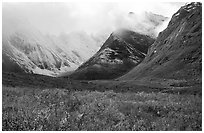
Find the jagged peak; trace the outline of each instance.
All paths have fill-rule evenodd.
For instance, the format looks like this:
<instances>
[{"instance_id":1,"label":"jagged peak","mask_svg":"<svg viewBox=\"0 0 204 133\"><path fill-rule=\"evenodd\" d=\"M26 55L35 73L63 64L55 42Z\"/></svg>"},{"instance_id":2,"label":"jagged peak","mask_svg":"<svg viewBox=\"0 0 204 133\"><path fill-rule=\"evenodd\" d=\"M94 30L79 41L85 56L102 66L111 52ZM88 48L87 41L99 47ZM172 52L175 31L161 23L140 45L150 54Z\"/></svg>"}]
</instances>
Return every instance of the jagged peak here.
<instances>
[{"instance_id":1,"label":"jagged peak","mask_svg":"<svg viewBox=\"0 0 204 133\"><path fill-rule=\"evenodd\" d=\"M183 7L182 5L181 9L188 10L195 9L197 7L201 7L202 5L202 3L198 2L193 2L189 3L186 3Z\"/></svg>"},{"instance_id":2,"label":"jagged peak","mask_svg":"<svg viewBox=\"0 0 204 133\"><path fill-rule=\"evenodd\" d=\"M193 2L191 3L186 3L186 5L182 6L173 16L173 17L177 17L180 16L181 13L188 13L193 11L200 7L202 7L202 4L199 2Z\"/></svg>"}]
</instances>

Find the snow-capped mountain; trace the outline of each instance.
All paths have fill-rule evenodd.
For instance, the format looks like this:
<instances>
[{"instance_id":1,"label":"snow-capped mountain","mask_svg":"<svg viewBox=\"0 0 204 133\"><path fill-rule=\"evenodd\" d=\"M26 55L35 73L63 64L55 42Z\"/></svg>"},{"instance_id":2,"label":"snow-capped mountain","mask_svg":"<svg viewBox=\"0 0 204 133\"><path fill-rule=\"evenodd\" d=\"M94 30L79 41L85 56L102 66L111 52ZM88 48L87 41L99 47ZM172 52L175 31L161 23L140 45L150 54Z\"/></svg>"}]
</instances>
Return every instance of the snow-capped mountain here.
<instances>
[{"instance_id":1,"label":"snow-capped mountain","mask_svg":"<svg viewBox=\"0 0 204 133\"><path fill-rule=\"evenodd\" d=\"M3 71L8 71L33 73L47 75L51 76L55 76L63 72L72 71L76 69L79 65L85 61L90 57L98 50L98 46L96 41L90 36L85 33L81 32L77 32L68 34L62 34L58 36L52 35L45 35L38 31L37 29L27 22L19 19L13 16L12 17L4 16L3 19L3 30L2 39Z\"/></svg>"},{"instance_id":2,"label":"snow-capped mountain","mask_svg":"<svg viewBox=\"0 0 204 133\"><path fill-rule=\"evenodd\" d=\"M121 29L112 33L110 36L103 45L99 51L86 62L81 65L75 72L70 75L71 78L78 79L110 79L115 78L122 75L141 62L144 58L147 52L148 48L154 41L155 40L149 37L150 36L142 35L140 34L129 30Z\"/></svg>"},{"instance_id":3,"label":"snow-capped mountain","mask_svg":"<svg viewBox=\"0 0 204 133\"><path fill-rule=\"evenodd\" d=\"M151 46L148 51L147 55L143 61L137 66L125 75L118 79L125 80L131 80L142 79L147 78L145 79L151 78L149 79L155 78L176 80L184 82L184 81L188 83L188 85L192 84L201 83L202 81L202 4L198 2L192 2L194 3L187 4L179 9L173 16L166 29L160 33L155 42Z\"/></svg>"}]
</instances>

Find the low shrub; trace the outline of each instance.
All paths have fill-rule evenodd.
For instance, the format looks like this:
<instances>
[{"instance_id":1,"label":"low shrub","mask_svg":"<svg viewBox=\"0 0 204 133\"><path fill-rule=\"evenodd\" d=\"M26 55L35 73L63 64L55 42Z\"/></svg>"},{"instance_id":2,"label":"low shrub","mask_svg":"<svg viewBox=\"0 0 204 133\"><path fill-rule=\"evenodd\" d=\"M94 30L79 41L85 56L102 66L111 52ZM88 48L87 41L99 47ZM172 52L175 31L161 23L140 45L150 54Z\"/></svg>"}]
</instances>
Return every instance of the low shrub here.
<instances>
[{"instance_id":1,"label":"low shrub","mask_svg":"<svg viewBox=\"0 0 204 133\"><path fill-rule=\"evenodd\" d=\"M46 89L42 90L38 89L34 91L29 88L30 92L23 88L3 87L2 129L5 131L32 130L54 131L87 130L122 130L120 131L128 130L132 131L151 130L202 130L202 100L201 96L191 95L185 95L162 93L147 93L143 92L133 93L116 93L112 91L99 92L95 91L77 91L71 92L64 89Z\"/></svg>"}]
</instances>

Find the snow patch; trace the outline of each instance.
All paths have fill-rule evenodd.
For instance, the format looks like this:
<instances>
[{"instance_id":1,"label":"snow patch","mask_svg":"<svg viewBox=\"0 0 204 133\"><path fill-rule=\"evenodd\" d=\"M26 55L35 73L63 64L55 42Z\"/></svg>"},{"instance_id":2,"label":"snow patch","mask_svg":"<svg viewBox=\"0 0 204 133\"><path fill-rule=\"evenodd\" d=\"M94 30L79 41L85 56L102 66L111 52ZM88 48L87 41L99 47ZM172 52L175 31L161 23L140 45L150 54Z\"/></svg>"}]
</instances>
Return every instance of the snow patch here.
<instances>
[{"instance_id":1,"label":"snow patch","mask_svg":"<svg viewBox=\"0 0 204 133\"><path fill-rule=\"evenodd\" d=\"M179 13L178 13L174 15L175 17L181 14Z\"/></svg>"}]
</instances>

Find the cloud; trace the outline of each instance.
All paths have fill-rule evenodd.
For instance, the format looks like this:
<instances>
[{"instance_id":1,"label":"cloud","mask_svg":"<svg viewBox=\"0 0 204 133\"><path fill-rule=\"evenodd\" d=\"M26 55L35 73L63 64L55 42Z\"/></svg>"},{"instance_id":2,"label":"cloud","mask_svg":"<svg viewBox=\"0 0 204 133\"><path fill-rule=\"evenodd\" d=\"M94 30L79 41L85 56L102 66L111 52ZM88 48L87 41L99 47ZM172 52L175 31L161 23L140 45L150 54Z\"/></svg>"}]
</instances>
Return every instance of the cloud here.
<instances>
[{"instance_id":1,"label":"cloud","mask_svg":"<svg viewBox=\"0 0 204 133\"><path fill-rule=\"evenodd\" d=\"M89 3L85 3L3 3L3 27L7 20L6 18L13 18L12 22L17 21L14 26L18 25L19 21L23 23L28 21L31 25L39 30L44 33L55 34L59 34L63 32L67 33L75 31L84 31L90 34L109 34L118 28L124 27L128 25L138 25L143 23L143 12L148 11L168 17L170 17L185 3L140 3L136 2L132 3L117 3L111 2L113 3L107 2L102 3L96 2ZM136 19L133 20L128 17L128 12L134 12L136 15ZM165 26L160 28L162 31ZM24 27L25 25L20 24Z\"/></svg>"}]
</instances>

